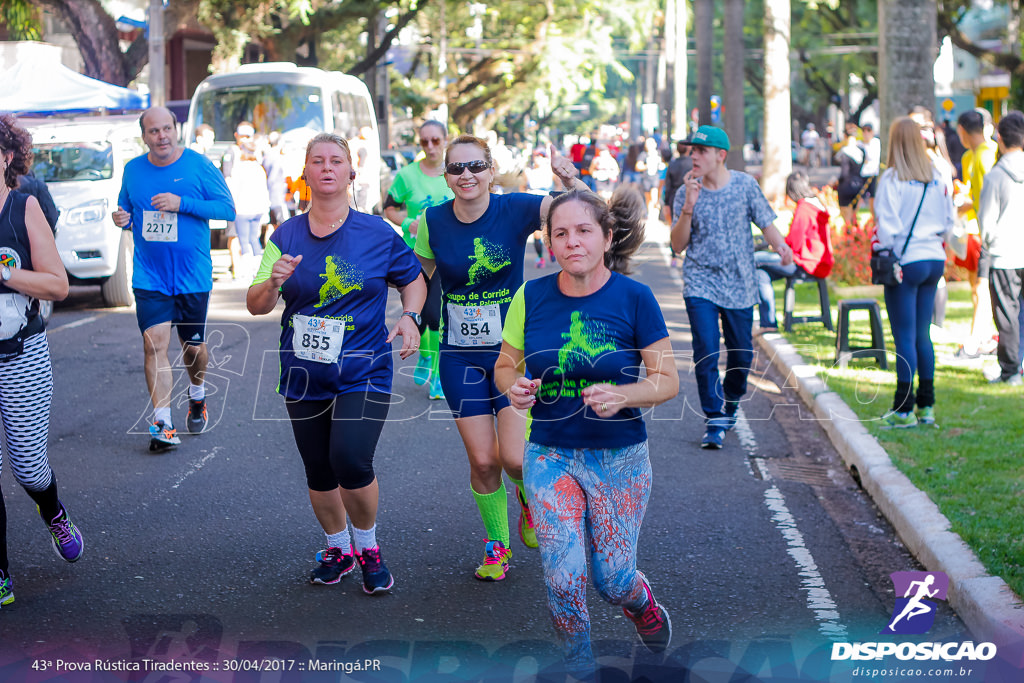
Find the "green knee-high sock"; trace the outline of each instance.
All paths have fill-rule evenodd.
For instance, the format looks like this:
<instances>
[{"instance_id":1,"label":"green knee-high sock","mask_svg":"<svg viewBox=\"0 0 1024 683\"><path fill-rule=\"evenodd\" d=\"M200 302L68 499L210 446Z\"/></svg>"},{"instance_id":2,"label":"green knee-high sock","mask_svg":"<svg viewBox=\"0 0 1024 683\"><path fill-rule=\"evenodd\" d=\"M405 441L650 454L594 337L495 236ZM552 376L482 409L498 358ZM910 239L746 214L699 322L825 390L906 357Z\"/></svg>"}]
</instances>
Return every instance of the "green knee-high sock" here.
<instances>
[{"instance_id":1,"label":"green knee-high sock","mask_svg":"<svg viewBox=\"0 0 1024 683\"><path fill-rule=\"evenodd\" d=\"M481 515L487 535L488 540L494 540L501 541L505 547L509 547L510 537L507 508L507 492L503 481L497 491L489 494L481 494L471 489Z\"/></svg>"},{"instance_id":2,"label":"green knee-high sock","mask_svg":"<svg viewBox=\"0 0 1024 683\"><path fill-rule=\"evenodd\" d=\"M439 347L441 335L439 330L429 330L429 336L430 352L432 359L432 372L435 377L439 376L439 360L440 358Z\"/></svg>"},{"instance_id":3,"label":"green knee-high sock","mask_svg":"<svg viewBox=\"0 0 1024 683\"><path fill-rule=\"evenodd\" d=\"M437 351L439 346L439 335L437 331L429 328L425 329L421 339L420 355L433 364L436 360Z\"/></svg>"},{"instance_id":4,"label":"green knee-high sock","mask_svg":"<svg viewBox=\"0 0 1024 683\"><path fill-rule=\"evenodd\" d=\"M517 488L522 496L522 500L528 500L525 489L524 485L523 480L518 480L512 477L506 473L509 479Z\"/></svg>"}]
</instances>

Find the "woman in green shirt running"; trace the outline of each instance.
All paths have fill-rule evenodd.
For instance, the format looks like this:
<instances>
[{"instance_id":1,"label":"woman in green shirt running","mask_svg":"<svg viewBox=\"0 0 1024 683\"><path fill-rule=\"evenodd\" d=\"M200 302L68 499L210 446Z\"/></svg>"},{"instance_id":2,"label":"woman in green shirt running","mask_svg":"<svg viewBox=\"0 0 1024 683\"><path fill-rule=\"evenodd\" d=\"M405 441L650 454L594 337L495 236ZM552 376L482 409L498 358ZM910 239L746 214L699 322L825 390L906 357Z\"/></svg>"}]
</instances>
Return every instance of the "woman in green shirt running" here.
<instances>
[{"instance_id":1,"label":"woman in green shirt running","mask_svg":"<svg viewBox=\"0 0 1024 683\"><path fill-rule=\"evenodd\" d=\"M423 158L401 169L396 176L385 200L383 212L386 218L396 225L400 225L406 242L411 248L415 242L420 216L427 208L438 205L453 198L454 194L448 185L444 176L444 155L448 140L447 128L441 121L429 120L419 128L419 142L424 154ZM421 385L429 381L429 398L437 400L444 400L438 371L439 325L441 302L441 292L439 278L432 278L429 284L428 297L423 309L423 325L420 355L413 376L415 384Z\"/></svg>"}]
</instances>

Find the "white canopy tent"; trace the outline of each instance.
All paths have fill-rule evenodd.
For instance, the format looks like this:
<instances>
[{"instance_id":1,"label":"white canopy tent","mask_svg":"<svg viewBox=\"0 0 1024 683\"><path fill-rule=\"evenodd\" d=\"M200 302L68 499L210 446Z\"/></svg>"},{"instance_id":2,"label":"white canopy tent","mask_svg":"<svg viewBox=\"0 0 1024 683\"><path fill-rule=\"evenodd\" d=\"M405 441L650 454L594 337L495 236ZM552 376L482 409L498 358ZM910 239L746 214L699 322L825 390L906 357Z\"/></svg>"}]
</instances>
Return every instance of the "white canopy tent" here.
<instances>
[{"instance_id":1,"label":"white canopy tent","mask_svg":"<svg viewBox=\"0 0 1024 683\"><path fill-rule=\"evenodd\" d=\"M0 96L0 112L10 112L27 115L40 115L60 113L87 112L102 110L113 112L143 110L148 106L149 97L137 91L117 86L82 75L57 62L36 62L20 61L0 75L0 80L4 85L3 92Z\"/></svg>"}]
</instances>

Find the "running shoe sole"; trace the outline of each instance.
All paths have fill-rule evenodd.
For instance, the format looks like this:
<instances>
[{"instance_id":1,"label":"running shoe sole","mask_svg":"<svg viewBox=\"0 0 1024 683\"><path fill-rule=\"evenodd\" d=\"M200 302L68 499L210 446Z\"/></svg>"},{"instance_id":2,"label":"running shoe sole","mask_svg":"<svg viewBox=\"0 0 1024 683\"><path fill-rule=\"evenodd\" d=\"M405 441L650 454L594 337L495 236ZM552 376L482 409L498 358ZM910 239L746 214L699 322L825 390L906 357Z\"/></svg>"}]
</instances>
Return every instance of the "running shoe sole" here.
<instances>
[{"instance_id":1,"label":"running shoe sole","mask_svg":"<svg viewBox=\"0 0 1024 683\"><path fill-rule=\"evenodd\" d=\"M394 578L390 571L388 573L388 584L385 586L378 586L368 590L364 582L363 586L364 594L373 595L390 591L394 585Z\"/></svg>"}]
</instances>

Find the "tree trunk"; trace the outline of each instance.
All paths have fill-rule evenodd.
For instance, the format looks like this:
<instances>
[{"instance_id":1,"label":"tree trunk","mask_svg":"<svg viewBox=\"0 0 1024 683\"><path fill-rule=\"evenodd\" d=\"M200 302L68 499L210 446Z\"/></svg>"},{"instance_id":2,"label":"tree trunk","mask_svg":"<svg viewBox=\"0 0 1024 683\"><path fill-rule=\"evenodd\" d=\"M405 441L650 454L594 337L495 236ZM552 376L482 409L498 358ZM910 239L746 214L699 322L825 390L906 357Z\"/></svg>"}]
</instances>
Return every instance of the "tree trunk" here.
<instances>
[{"instance_id":1,"label":"tree trunk","mask_svg":"<svg viewBox=\"0 0 1024 683\"><path fill-rule=\"evenodd\" d=\"M711 123L711 97L713 93L712 57L714 37L713 32L714 5L713 0L694 0L695 28L694 33L697 46L698 78L697 94L698 104L698 121L700 125L706 125Z\"/></svg>"},{"instance_id":2,"label":"tree trunk","mask_svg":"<svg viewBox=\"0 0 1024 683\"><path fill-rule=\"evenodd\" d=\"M937 10L935 0L878 0L879 26L879 60L881 119L880 135L883 149L887 148L887 128L895 118L906 115L913 106L922 105L933 111L935 106L934 87L934 62L937 57L936 32Z\"/></svg>"},{"instance_id":3,"label":"tree trunk","mask_svg":"<svg viewBox=\"0 0 1024 683\"><path fill-rule=\"evenodd\" d=\"M762 145L763 155L761 187L769 201L775 201L784 195L786 178L792 170L791 137L790 78L791 74L789 57L791 20L790 0L766 0L764 25L764 128Z\"/></svg>"},{"instance_id":4,"label":"tree trunk","mask_svg":"<svg viewBox=\"0 0 1024 683\"><path fill-rule=\"evenodd\" d=\"M119 46L117 29L113 18L103 7L98 0L34 0L34 4L50 10L66 23L79 48L83 61L85 75L119 86L126 86L138 73L127 73L124 56Z\"/></svg>"},{"instance_id":5,"label":"tree trunk","mask_svg":"<svg viewBox=\"0 0 1024 683\"><path fill-rule=\"evenodd\" d=\"M743 38L744 14L744 0L725 0L724 15L725 19L724 48L725 62L723 78L723 91L722 102L724 110L724 127L730 139L731 147L726 161L729 168L741 171L745 169L743 154L743 148L745 141L745 106L744 97L745 75L744 67L745 49Z\"/></svg>"}]
</instances>

